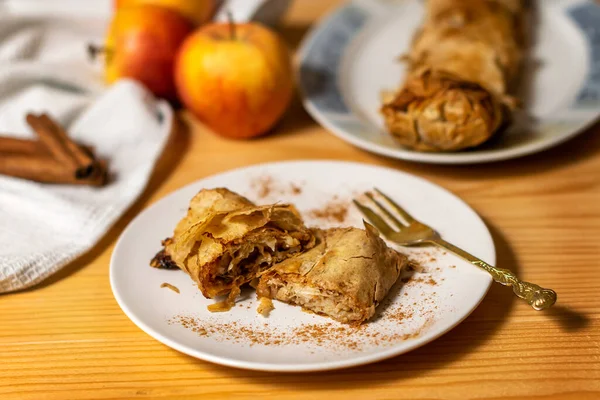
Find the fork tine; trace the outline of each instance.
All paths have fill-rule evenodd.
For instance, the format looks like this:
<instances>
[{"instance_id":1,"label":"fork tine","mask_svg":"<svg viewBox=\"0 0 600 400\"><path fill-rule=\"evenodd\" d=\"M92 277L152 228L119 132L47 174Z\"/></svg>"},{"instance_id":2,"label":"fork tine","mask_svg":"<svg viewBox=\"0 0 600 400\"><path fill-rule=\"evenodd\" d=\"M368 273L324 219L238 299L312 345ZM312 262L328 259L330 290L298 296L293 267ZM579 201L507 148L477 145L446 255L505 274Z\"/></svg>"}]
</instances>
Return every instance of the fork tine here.
<instances>
[{"instance_id":1,"label":"fork tine","mask_svg":"<svg viewBox=\"0 0 600 400\"><path fill-rule=\"evenodd\" d=\"M417 221L407 212L390 198L379 190L380 189L375 188L374 190L381 196L382 196L391 207L404 219L406 223L411 224Z\"/></svg>"},{"instance_id":2,"label":"fork tine","mask_svg":"<svg viewBox=\"0 0 600 400\"><path fill-rule=\"evenodd\" d=\"M399 228L397 229L402 229L406 227L406 225L400 221L385 207L378 201L375 198L370 192L365 193L365 194L375 205L383 214Z\"/></svg>"},{"instance_id":3,"label":"fork tine","mask_svg":"<svg viewBox=\"0 0 600 400\"><path fill-rule=\"evenodd\" d=\"M383 236L387 237L394 232L392 228L378 215L369 208L363 205L354 199L353 202L363 215L367 217L373 224L383 235Z\"/></svg>"}]
</instances>

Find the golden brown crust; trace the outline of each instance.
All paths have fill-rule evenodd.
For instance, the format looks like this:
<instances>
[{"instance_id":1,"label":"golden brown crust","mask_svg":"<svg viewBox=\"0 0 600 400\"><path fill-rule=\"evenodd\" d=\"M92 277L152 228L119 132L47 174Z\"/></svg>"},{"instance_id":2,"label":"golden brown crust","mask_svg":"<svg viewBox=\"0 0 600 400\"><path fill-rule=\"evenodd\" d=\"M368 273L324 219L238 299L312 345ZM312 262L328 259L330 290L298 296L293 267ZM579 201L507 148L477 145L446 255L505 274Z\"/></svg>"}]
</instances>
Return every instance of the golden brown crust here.
<instances>
[{"instance_id":1,"label":"golden brown crust","mask_svg":"<svg viewBox=\"0 0 600 400\"><path fill-rule=\"evenodd\" d=\"M164 251L151 262L155 263L167 257L196 281L204 296L211 298L229 293L234 289L254 278L259 271L298 252L311 247L314 243L314 235L305 227L297 210L291 205L256 206L247 199L226 189L203 189L191 200L187 215L178 224L171 239L165 241Z\"/></svg>"},{"instance_id":2,"label":"golden brown crust","mask_svg":"<svg viewBox=\"0 0 600 400\"><path fill-rule=\"evenodd\" d=\"M290 283L309 290L317 289L321 295L314 296L313 302L295 302L306 308L329 316L342 322L351 323L361 323L372 316L378 303L384 298L399 276L401 269L406 265L406 257L390 248L378 237L377 233L367 227L367 231L355 228L336 228L316 232L317 242L316 246L302 254L279 263L262 275L257 291L258 295L273 298L295 304L294 300L283 292L277 285ZM316 306L317 299L323 296L335 297L334 304L347 306L349 309L341 313L339 308L333 312Z\"/></svg>"},{"instance_id":3,"label":"golden brown crust","mask_svg":"<svg viewBox=\"0 0 600 400\"><path fill-rule=\"evenodd\" d=\"M479 145L491 137L508 120L513 100L508 95L519 73L523 56L524 38L522 26L525 0L427 0L427 16L421 29L413 41L410 53L407 57L408 71L404 85L393 99L386 101L382 108L387 128L395 139L404 146L423 151L453 151Z\"/></svg>"},{"instance_id":4,"label":"golden brown crust","mask_svg":"<svg viewBox=\"0 0 600 400\"><path fill-rule=\"evenodd\" d=\"M382 110L388 130L401 145L421 151L451 151L476 146L486 141L501 125L506 120L508 111L507 106L477 84L460 80L447 74L435 73L429 69L410 77L402 90L394 99L383 106Z\"/></svg>"}]
</instances>

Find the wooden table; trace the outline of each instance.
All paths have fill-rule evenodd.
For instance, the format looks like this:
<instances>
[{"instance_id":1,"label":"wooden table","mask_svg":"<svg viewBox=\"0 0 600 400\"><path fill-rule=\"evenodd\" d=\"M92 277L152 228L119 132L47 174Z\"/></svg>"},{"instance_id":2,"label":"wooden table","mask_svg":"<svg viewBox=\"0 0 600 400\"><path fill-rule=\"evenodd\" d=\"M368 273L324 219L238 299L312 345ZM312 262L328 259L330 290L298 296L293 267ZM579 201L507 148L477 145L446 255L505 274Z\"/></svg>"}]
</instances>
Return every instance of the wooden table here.
<instances>
[{"instance_id":1,"label":"wooden table","mask_svg":"<svg viewBox=\"0 0 600 400\"><path fill-rule=\"evenodd\" d=\"M186 114L144 195L93 250L41 285L28 291L0 296L0 399L192 398L213 399L229 397L244 398L419 399L600 399L600 304L596 292L600 286L600 126L555 149L533 156L497 164L462 167L423 165L387 159L361 151L325 132L305 113L297 100L275 134L256 141L234 142L218 138ZM516 271L522 278L557 290L560 302L548 312L535 312L514 297L509 289L494 285L482 304L465 322L433 343L405 355L372 365L327 373L281 375L232 369L197 360L164 346L141 331L121 312L109 288L108 267L115 240L132 218L150 204L186 184L215 173L259 162L306 158L348 160L387 166L422 176L458 194L480 213L492 232L497 248L499 265ZM296 2L284 28L285 37L295 46L310 24L336 2Z\"/></svg>"}]
</instances>

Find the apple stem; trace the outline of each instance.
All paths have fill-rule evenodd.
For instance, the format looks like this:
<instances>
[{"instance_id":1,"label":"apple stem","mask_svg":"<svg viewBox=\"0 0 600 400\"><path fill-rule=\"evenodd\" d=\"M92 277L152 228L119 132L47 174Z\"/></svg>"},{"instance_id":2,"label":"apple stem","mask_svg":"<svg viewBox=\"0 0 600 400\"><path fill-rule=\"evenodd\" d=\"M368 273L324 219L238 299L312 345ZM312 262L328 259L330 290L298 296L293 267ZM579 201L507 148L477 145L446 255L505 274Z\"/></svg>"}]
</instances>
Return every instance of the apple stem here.
<instances>
[{"instance_id":1,"label":"apple stem","mask_svg":"<svg viewBox=\"0 0 600 400\"><path fill-rule=\"evenodd\" d=\"M227 17L229 25L231 40L236 40L236 30L232 12L229 9L226 14L227 14Z\"/></svg>"},{"instance_id":2,"label":"apple stem","mask_svg":"<svg viewBox=\"0 0 600 400\"><path fill-rule=\"evenodd\" d=\"M87 51L88 55L91 60L95 60L99 54L102 54L106 52L106 48L102 46L98 46L90 43L87 47Z\"/></svg>"},{"instance_id":3,"label":"apple stem","mask_svg":"<svg viewBox=\"0 0 600 400\"><path fill-rule=\"evenodd\" d=\"M112 48L108 48L104 46L100 46L90 43L87 46L87 50L88 56L91 61L95 61L99 54L100 55L104 55L105 59L109 61L113 54L113 50Z\"/></svg>"}]
</instances>

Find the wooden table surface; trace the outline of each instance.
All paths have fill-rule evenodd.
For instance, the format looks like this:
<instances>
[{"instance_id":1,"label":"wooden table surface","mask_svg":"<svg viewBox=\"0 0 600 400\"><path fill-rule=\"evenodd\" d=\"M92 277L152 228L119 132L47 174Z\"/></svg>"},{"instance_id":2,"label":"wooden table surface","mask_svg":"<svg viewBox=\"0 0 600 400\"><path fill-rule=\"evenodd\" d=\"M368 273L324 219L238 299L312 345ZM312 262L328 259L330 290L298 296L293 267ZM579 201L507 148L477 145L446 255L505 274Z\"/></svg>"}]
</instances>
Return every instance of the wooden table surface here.
<instances>
[{"instance_id":1,"label":"wooden table surface","mask_svg":"<svg viewBox=\"0 0 600 400\"><path fill-rule=\"evenodd\" d=\"M275 134L256 141L234 142L218 138L185 113L144 195L94 249L39 286L31 290L0 296L0 399L28 399L201 398L206 400L233 396L237 398L444 399L600 399L600 303L597 296L600 285L600 125L559 147L530 157L495 164L459 167L424 165L393 160L366 153L330 135L311 120L296 100ZM309 158L358 161L395 168L429 179L461 196L483 217L494 236L500 266L516 270L521 277L555 289L559 295L558 305L546 312L535 312L514 297L509 289L494 285L478 309L463 323L439 339L413 352L373 365L326 373L304 374L274 374L232 369L197 360L164 346L137 328L121 311L111 293L108 274L109 261L116 239L133 217L149 205L182 186L215 173L259 162ZM282 31L294 47L313 21L335 5L334 1L295 2Z\"/></svg>"}]
</instances>

